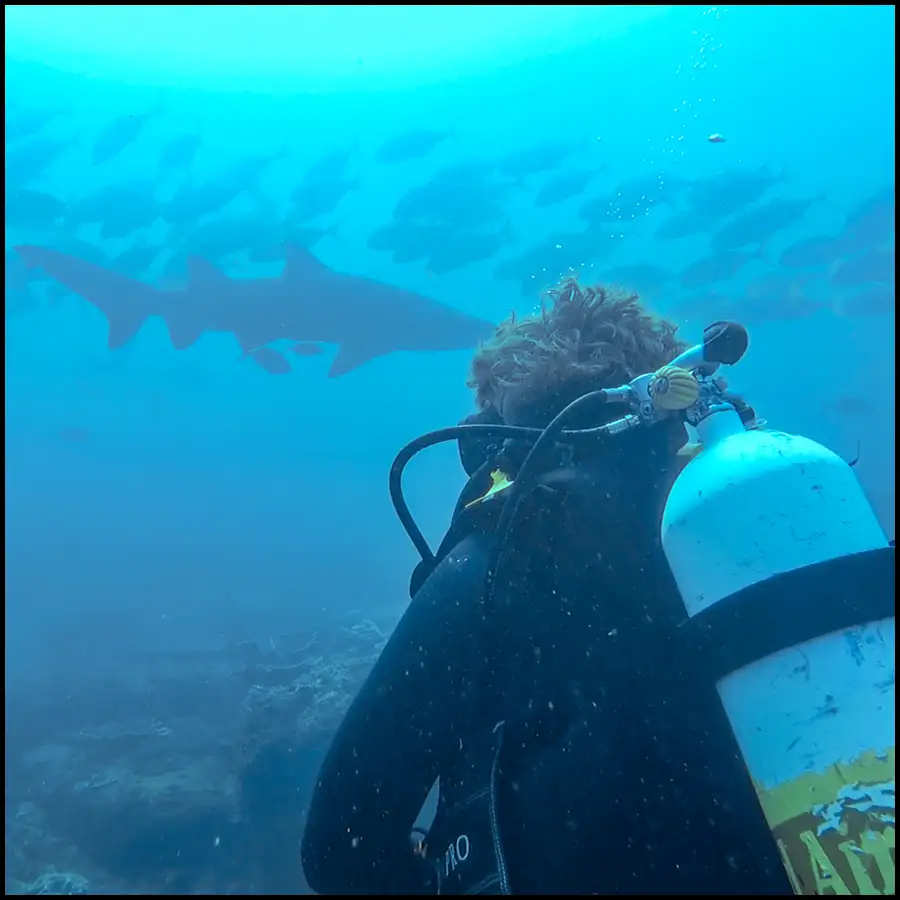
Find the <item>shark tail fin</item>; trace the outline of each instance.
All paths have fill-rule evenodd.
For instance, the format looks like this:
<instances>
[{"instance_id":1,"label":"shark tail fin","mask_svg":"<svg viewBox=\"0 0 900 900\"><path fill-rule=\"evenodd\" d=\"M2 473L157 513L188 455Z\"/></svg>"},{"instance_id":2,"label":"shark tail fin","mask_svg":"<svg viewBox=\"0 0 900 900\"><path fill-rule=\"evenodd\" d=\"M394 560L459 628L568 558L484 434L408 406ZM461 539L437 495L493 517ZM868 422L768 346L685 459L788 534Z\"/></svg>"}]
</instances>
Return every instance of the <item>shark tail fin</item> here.
<instances>
[{"instance_id":1,"label":"shark tail fin","mask_svg":"<svg viewBox=\"0 0 900 900\"><path fill-rule=\"evenodd\" d=\"M103 313L109 325L108 344L110 349L120 348L130 341L159 306L157 290L152 286L79 258L46 247L24 245L14 248L28 267L42 269L47 276L85 299Z\"/></svg>"}]
</instances>

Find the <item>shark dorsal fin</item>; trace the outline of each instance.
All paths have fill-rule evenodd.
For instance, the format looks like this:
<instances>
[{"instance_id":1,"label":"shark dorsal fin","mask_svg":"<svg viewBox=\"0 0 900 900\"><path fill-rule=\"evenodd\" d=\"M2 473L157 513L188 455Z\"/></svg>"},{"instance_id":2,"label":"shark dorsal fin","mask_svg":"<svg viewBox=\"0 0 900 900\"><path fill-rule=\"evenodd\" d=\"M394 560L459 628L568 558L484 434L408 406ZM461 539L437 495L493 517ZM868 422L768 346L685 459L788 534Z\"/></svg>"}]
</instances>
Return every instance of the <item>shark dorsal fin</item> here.
<instances>
[{"instance_id":1,"label":"shark dorsal fin","mask_svg":"<svg viewBox=\"0 0 900 900\"><path fill-rule=\"evenodd\" d=\"M227 276L211 262L199 256L190 256L187 260L188 283L193 287L214 286L222 285L229 280Z\"/></svg>"},{"instance_id":2,"label":"shark dorsal fin","mask_svg":"<svg viewBox=\"0 0 900 900\"><path fill-rule=\"evenodd\" d=\"M297 244L288 243L285 248L285 264L282 274L282 278L294 280L306 280L330 272L329 268L323 263L309 250Z\"/></svg>"}]
</instances>

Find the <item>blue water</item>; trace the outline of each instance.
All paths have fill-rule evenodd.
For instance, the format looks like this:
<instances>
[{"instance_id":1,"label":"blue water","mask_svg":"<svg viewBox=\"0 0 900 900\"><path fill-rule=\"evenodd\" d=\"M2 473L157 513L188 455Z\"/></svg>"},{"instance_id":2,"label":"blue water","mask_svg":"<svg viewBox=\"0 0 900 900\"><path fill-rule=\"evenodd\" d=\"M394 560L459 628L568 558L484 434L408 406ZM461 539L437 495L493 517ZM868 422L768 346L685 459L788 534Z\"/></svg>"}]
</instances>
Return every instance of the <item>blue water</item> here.
<instances>
[{"instance_id":1,"label":"blue water","mask_svg":"<svg viewBox=\"0 0 900 900\"><path fill-rule=\"evenodd\" d=\"M841 236L855 209L894 184L894 10L883 7L704 7L610 12L616 24L604 27L601 8L580 20L515 25L525 8L495 9L492 21L415 13L405 34L397 8L381 23L371 15L342 39L331 24L297 21L311 51L293 73L260 55L230 63L217 53L213 6L166 26L179 35L167 52L165 27L121 26L80 38L54 21L7 9L7 191L36 191L67 208L103 185L135 184L161 211L181 189L205 183L252 153L271 158L226 205L194 218L189 227L230 216L286 217L303 175L328 152L352 147L346 171L353 188L305 225L331 229L312 252L334 270L405 288L492 322L536 309L540 291L570 269L536 261L515 280L498 277L498 268L587 226L579 211L593 198L606 198L615 210L599 228L613 249L576 260L584 282L637 263L666 269L671 279L644 292L651 307L679 322L689 338L723 314L748 321L753 342L733 381L772 426L809 435L850 459L889 536L894 536L894 371L893 230L873 232L846 257L891 253L890 274L836 279L842 256L802 268L783 266L783 252L810 238ZM96 308L37 272L20 284L14 245L66 248L74 238L113 257L143 242L161 248L151 264L133 277L159 285L190 232L159 217L114 239L103 239L99 222L76 223L67 212L40 222L13 221L6 206L6 501L8 721L27 721L39 737L20 739L21 759L81 728L76 699L55 735L52 720L62 691L96 698L98 679L128 680L156 654L227 651L238 642L270 643L276 635L335 631L369 621L386 632L406 605L409 571L418 558L392 514L386 472L398 448L422 432L454 423L474 408L464 381L472 350L391 354L329 379L334 346L304 357L277 343L292 371L276 376L246 356L230 334L206 334L189 348L175 350L162 320L152 318L126 346L108 350L106 320ZM402 264L368 245L372 232L389 223L399 198L449 165L486 159L497 162L549 141L565 144L572 153L544 170L508 180L501 217L469 229L503 237L490 258L438 273L425 258ZM795 223L775 229L741 270L694 289L678 276L710 253L713 236L739 215L778 198L817 200ZM773 180L763 196L688 237L662 241L654 233L687 206L686 191L704 178L770 172ZM21 763L8 822L41 809L41 850L6 857L21 885L82 857L72 834L48 838L67 809L42 802L29 783L41 766ZM440 540L464 478L452 446L417 459L407 479L408 499L432 545ZM413 128L449 133L436 146L397 163L379 162L379 148ZM107 161L92 163L98 138L114 119L151 112L143 128ZM584 190L556 205L534 206L539 190L568 170L595 173ZM213 261L231 278L278 277L280 262L250 263L240 250ZM163 171L159 154L182 133L203 139L191 164ZM112 889L133 892L159 882L152 861L112 878ZM669 203L623 193L638 178L674 186ZM39 141L62 147L45 167L22 164ZM33 130L21 126L27 113L52 109L57 114ZM280 34L271 54L289 57L290 41ZM97 726L104 716L93 708L83 724ZM188 876L175 889L202 889ZM419 52L387 52L404 42ZM88 880L111 878L102 866Z\"/></svg>"}]
</instances>

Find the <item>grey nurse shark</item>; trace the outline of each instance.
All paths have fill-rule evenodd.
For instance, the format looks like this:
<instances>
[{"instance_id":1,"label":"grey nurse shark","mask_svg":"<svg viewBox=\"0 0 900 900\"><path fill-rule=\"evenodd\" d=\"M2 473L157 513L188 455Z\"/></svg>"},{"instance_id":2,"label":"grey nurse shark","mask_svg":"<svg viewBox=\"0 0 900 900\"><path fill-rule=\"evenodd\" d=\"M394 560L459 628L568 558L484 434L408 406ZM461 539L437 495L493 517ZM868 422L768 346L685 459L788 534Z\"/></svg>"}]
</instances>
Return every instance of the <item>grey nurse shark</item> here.
<instances>
[{"instance_id":1,"label":"grey nurse shark","mask_svg":"<svg viewBox=\"0 0 900 900\"><path fill-rule=\"evenodd\" d=\"M186 287L165 291L88 261L46 247L25 245L14 248L29 267L36 267L102 311L109 322L109 349L121 347L134 337L149 317L159 316L166 322L174 349L190 347L206 332L233 333L246 353L280 339L339 345L328 375L338 377L375 358L399 351L426 352L472 348L492 333L494 325L420 294L363 277L340 273L327 266L307 250L297 246L287 248L284 271L276 278L231 278L203 258L190 258Z\"/></svg>"}]
</instances>

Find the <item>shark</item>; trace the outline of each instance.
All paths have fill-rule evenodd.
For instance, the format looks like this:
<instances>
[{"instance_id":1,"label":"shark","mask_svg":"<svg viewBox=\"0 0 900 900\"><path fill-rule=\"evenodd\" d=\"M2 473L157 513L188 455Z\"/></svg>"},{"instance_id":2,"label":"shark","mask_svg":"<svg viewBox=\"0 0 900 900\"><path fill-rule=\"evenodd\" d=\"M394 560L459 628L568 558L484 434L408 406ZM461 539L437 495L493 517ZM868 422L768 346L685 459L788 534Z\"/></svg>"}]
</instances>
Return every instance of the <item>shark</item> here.
<instances>
[{"instance_id":1,"label":"shark","mask_svg":"<svg viewBox=\"0 0 900 900\"><path fill-rule=\"evenodd\" d=\"M188 279L183 287L165 290L74 255L37 245L20 245L14 249L29 268L36 268L101 310L108 322L108 347L113 351L132 340L150 317L161 317L166 324L173 347L180 351L194 345L205 332L233 333L245 354L282 339L339 346L328 375L337 378L376 358L401 351L430 352L471 349L494 333L494 324L413 291L332 269L302 246L288 246L282 275L270 278L232 278L203 257L190 257L187 264Z\"/></svg>"}]
</instances>

